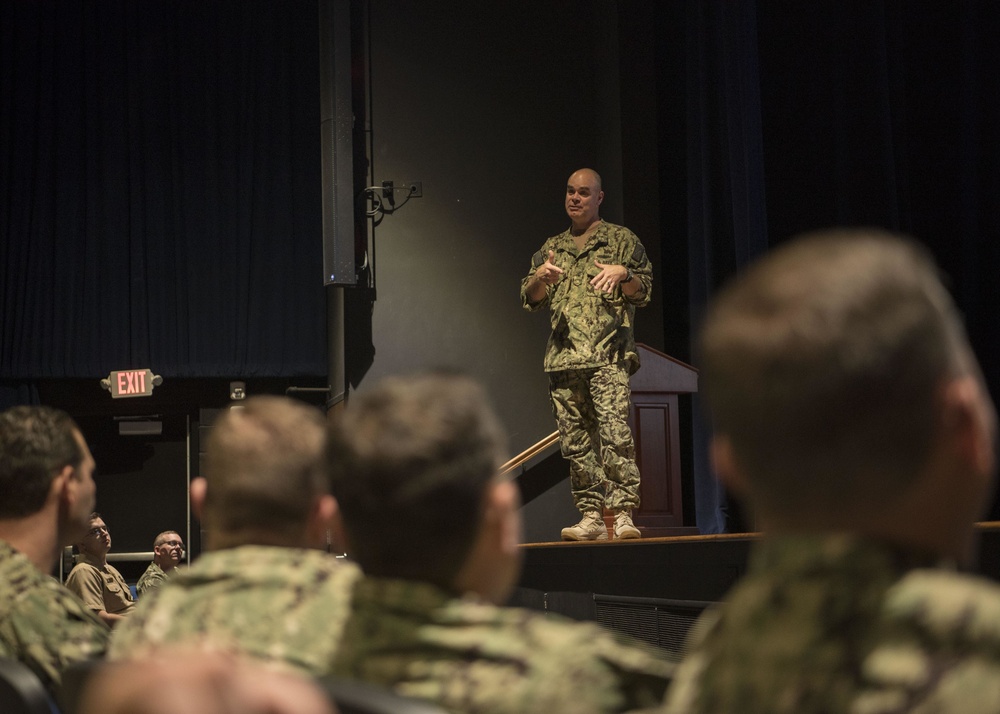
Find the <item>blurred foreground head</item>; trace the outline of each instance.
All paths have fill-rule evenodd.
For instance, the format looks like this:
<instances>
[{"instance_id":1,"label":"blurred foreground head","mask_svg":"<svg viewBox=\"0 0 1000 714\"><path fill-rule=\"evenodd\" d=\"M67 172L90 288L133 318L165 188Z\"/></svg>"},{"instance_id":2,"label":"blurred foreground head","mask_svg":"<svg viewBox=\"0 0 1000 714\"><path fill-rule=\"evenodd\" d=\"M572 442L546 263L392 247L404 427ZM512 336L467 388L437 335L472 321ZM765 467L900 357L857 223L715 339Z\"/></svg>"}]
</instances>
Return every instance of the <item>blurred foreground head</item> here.
<instances>
[{"instance_id":1,"label":"blurred foreground head","mask_svg":"<svg viewBox=\"0 0 1000 714\"><path fill-rule=\"evenodd\" d=\"M274 669L265 664L226 653L188 648L167 648L147 658L101 665L85 685L79 706L82 714L337 714L326 696L314 682L298 674Z\"/></svg>"},{"instance_id":2,"label":"blurred foreground head","mask_svg":"<svg viewBox=\"0 0 1000 714\"><path fill-rule=\"evenodd\" d=\"M506 439L483 388L470 378L449 373L428 373L414 376L388 378L366 392L354 396L331 430L329 457L334 495L339 503L349 553L368 575L426 581L457 593L473 592L493 601L503 601L516 580L519 568L520 519L517 486L496 474L504 458Z\"/></svg>"},{"instance_id":3,"label":"blurred foreground head","mask_svg":"<svg viewBox=\"0 0 1000 714\"><path fill-rule=\"evenodd\" d=\"M313 406L281 396L257 396L225 411L216 419L209 433L205 450L204 477L191 482L192 505L205 525L210 550L246 545L271 545L291 547L324 547L329 520L336 504L329 494L329 482L324 461L326 426L323 414Z\"/></svg>"},{"instance_id":4,"label":"blurred foreground head","mask_svg":"<svg viewBox=\"0 0 1000 714\"><path fill-rule=\"evenodd\" d=\"M799 237L769 253L723 289L710 307L700 339L703 388L714 423L713 458L720 477L750 500L767 530L855 530L957 556L965 550L973 521L980 515L992 490L995 414L957 311L927 252L911 240L873 230L824 232Z\"/></svg>"},{"instance_id":5,"label":"blurred foreground head","mask_svg":"<svg viewBox=\"0 0 1000 714\"><path fill-rule=\"evenodd\" d=\"M94 506L96 489L93 479L95 463L81 432L72 418L63 411L45 406L17 406L0 413L0 521L14 521L35 517L48 508L56 515L59 545L75 543L86 531L90 513Z\"/></svg>"}]
</instances>

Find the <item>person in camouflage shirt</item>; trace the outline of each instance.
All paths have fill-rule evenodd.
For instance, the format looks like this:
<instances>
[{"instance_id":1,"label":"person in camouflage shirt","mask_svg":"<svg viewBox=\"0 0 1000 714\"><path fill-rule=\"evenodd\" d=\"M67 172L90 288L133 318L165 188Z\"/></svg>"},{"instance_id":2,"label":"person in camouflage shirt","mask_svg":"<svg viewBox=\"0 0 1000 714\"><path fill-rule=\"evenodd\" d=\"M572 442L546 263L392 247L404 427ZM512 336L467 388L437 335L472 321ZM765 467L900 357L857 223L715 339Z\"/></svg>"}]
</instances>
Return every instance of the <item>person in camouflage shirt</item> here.
<instances>
[{"instance_id":1,"label":"person in camouflage shirt","mask_svg":"<svg viewBox=\"0 0 1000 714\"><path fill-rule=\"evenodd\" d=\"M319 410L283 397L260 396L246 400L239 408L225 411L210 429L205 452L204 477L191 482L192 507L204 526L207 552L140 600L136 613L116 628L109 653L111 659L137 658L167 644L189 644L240 653L316 676L326 674L340 639L352 584L360 574L359 568L325 551L331 520L337 506L329 491L329 481L324 461L325 423Z\"/></svg>"},{"instance_id":2,"label":"person in camouflage shirt","mask_svg":"<svg viewBox=\"0 0 1000 714\"><path fill-rule=\"evenodd\" d=\"M62 671L72 663L103 655L110 635L109 628L97 619L78 599L49 574L53 571L62 548L76 541L86 530L95 498L94 461L80 431L66 413L47 407L15 407L0 414L0 529L0 656L19 660L30 668L53 695L61 682Z\"/></svg>"},{"instance_id":3,"label":"person in camouflage shirt","mask_svg":"<svg viewBox=\"0 0 1000 714\"><path fill-rule=\"evenodd\" d=\"M619 640L593 623L578 623L543 613L497 606L509 596L520 570L520 519L517 487L496 474L502 455L503 434L481 387L467 377L435 373L389 379L354 397L332 428L329 451L334 493L340 504L347 552L366 572L354 589L350 616L332 664L332 675L394 688L402 695L428 700L452 712L504 714L616 712L657 702L663 694L673 666L628 639Z\"/></svg>"},{"instance_id":4,"label":"person in camouflage shirt","mask_svg":"<svg viewBox=\"0 0 1000 714\"><path fill-rule=\"evenodd\" d=\"M580 169L568 179L564 204L572 226L564 232L547 240L533 258L529 274L521 282L521 305L530 312L549 307L552 329L544 357L544 368L549 377L550 399L558 427L562 455L570 462L570 480L575 503L583 516L578 524L561 530L563 540L606 540L608 535L602 518L605 506L615 512L614 538L639 538L640 533L631 520L631 510L639 506L640 475L636 464L634 441L627 422L630 403L629 377L640 367L633 336L634 308L649 303L652 284L652 266L639 239L629 229L605 222L598 215L604 196L599 175L591 169Z\"/></svg>"},{"instance_id":5,"label":"person in camouflage shirt","mask_svg":"<svg viewBox=\"0 0 1000 714\"><path fill-rule=\"evenodd\" d=\"M138 580L136 589L139 596L165 583L168 577L174 575L184 555L184 543L177 531L163 531L154 538L153 554L153 560Z\"/></svg>"},{"instance_id":6,"label":"person in camouflage shirt","mask_svg":"<svg viewBox=\"0 0 1000 714\"><path fill-rule=\"evenodd\" d=\"M1000 588L990 581L955 572L953 564L969 564L975 523L992 494L996 415L952 300L938 279L932 261L915 242L875 231L835 231L801 238L773 251L724 289L711 306L701 336L701 382L715 426L712 451L717 472L732 489L746 497L766 531L752 553L749 571L717 609L707 612L692 632L689 656L681 663L664 708L667 712L689 714L963 712L1000 712Z\"/></svg>"}]
</instances>

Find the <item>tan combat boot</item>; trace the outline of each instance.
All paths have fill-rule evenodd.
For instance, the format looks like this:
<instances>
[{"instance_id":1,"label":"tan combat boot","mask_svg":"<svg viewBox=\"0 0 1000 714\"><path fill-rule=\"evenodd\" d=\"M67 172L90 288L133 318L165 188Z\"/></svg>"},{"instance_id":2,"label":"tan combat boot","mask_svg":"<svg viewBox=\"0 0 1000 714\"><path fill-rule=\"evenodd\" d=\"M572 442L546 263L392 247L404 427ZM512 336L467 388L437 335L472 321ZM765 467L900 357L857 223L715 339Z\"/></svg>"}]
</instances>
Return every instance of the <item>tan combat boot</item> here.
<instances>
[{"instance_id":1,"label":"tan combat boot","mask_svg":"<svg viewBox=\"0 0 1000 714\"><path fill-rule=\"evenodd\" d=\"M637 539L641 537L641 533L634 525L631 516L631 510L624 510L616 513L613 528L615 539Z\"/></svg>"},{"instance_id":2,"label":"tan combat boot","mask_svg":"<svg viewBox=\"0 0 1000 714\"><path fill-rule=\"evenodd\" d=\"M602 514L596 510L585 512L581 521L573 526L562 529L561 536L563 540L577 541L594 540L608 540L608 532L604 522Z\"/></svg>"}]
</instances>

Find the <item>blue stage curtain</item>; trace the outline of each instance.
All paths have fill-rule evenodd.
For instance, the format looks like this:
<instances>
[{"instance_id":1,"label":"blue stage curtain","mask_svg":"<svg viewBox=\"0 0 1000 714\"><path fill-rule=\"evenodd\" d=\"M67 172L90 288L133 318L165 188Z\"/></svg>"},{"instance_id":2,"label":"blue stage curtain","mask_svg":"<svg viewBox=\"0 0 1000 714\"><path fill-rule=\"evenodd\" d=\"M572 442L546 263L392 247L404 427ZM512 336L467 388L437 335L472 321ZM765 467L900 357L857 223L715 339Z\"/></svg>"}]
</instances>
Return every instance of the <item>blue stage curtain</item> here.
<instances>
[{"instance_id":1,"label":"blue stage curtain","mask_svg":"<svg viewBox=\"0 0 1000 714\"><path fill-rule=\"evenodd\" d=\"M687 261L686 305L693 338L713 290L757 255L795 234L832 226L873 226L910 233L928 245L947 276L994 395L1000 386L1000 325L990 287L1000 266L1000 103L996 77L1000 74L1000 5L982 0L881 0L863 3L822 0L807 3L696 0L660 4L661 137L683 137L661 151L661 184L667 192L683 192L688 202L681 215L668 214L663 255ZM696 522L703 532L755 529L751 514L740 514L714 479L706 456L711 427L695 398L694 477ZM664 194L664 205L676 204L676 196ZM1000 502L990 517L1000 516Z\"/></svg>"},{"instance_id":2,"label":"blue stage curtain","mask_svg":"<svg viewBox=\"0 0 1000 714\"><path fill-rule=\"evenodd\" d=\"M326 374L325 304L322 265L317 7L312 0L216 2L198 0L11 0L0 7L0 379L100 377L115 369L147 367L164 376L294 376Z\"/></svg>"},{"instance_id":3,"label":"blue stage curtain","mask_svg":"<svg viewBox=\"0 0 1000 714\"><path fill-rule=\"evenodd\" d=\"M662 249L667 273L665 315L668 352L684 355L690 352L695 367L698 354L687 345L678 344L677 324L696 330L711 294L725 278L768 248L768 232L764 174L760 87L755 4L709 0L687 3L659 4L660 48L661 135L676 138L660 145L661 184L664 192L665 233L672 238ZM697 395L692 399L693 445L692 477L694 518L700 531L707 534L751 529L714 476L707 458L711 424ZM679 337L690 341L693 333Z\"/></svg>"}]
</instances>

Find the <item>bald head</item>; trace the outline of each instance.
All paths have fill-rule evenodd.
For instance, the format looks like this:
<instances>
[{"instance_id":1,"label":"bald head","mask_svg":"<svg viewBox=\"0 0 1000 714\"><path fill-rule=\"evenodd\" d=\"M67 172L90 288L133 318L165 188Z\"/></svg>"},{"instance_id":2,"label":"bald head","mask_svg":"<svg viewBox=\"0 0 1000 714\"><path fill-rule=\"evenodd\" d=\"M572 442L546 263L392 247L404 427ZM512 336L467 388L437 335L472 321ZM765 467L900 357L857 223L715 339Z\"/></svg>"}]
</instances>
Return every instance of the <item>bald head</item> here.
<instances>
[{"instance_id":1,"label":"bald head","mask_svg":"<svg viewBox=\"0 0 1000 714\"><path fill-rule=\"evenodd\" d=\"M581 185L589 185L598 193L602 190L602 180L600 176L595 170L588 168L581 168L574 172L570 177L567 183L573 183Z\"/></svg>"}]
</instances>

